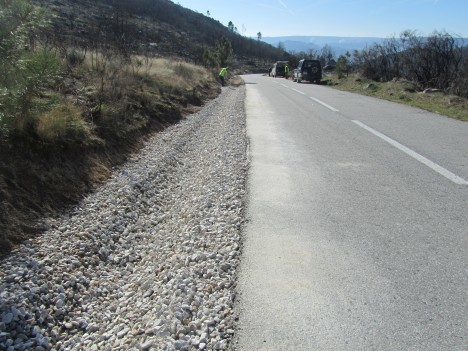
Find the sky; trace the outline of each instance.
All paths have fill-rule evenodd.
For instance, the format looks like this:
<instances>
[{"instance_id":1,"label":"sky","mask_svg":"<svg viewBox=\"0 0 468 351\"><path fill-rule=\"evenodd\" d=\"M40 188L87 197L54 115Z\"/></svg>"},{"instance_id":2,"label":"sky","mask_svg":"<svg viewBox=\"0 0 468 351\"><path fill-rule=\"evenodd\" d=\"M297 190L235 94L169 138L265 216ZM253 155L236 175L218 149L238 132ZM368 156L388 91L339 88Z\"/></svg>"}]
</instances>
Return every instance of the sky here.
<instances>
[{"instance_id":1,"label":"sky","mask_svg":"<svg viewBox=\"0 0 468 351\"><path fill-rule=\"evenodd\" d=\"M263 37L280 36L294 36L298 35L313 36L366 37L376 37L385 38L397 36L406 29L413 30L422 35L428 35L436 31L445 31L454 36L468 37L468 0L172 0L182 6L206 15L208 10L211 17L226 25L231 20L240 34L256 38L259 31Z\"/></svg>"}]
</instances>

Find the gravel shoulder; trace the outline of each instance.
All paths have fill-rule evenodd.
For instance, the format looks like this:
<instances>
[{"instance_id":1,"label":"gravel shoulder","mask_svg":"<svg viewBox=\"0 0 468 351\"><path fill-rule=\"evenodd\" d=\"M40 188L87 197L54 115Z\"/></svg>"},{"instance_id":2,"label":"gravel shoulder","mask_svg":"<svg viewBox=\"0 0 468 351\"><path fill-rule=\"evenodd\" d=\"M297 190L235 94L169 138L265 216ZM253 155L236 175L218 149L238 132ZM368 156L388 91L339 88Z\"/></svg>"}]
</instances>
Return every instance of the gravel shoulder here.
<instances>
[{"instance_id":1,"label":"gravel shoulder","mask_svg":"<svg viewBox=\"0 0 468 351\"><path fill-rule=\"evenodd\" d=\"M114 176L96 192L88 196L66 216L47 220L48 230L37 239L28 241L0 263L0 350L228 350L234 331L234 311L236 271L239 261L241 228L244 216L245 186L248 163L246 154L247 144L244 104L245 86L223 88L222 94L197 113L151 138L141 152L115 172Z\"/></svg>"}]
</instances>

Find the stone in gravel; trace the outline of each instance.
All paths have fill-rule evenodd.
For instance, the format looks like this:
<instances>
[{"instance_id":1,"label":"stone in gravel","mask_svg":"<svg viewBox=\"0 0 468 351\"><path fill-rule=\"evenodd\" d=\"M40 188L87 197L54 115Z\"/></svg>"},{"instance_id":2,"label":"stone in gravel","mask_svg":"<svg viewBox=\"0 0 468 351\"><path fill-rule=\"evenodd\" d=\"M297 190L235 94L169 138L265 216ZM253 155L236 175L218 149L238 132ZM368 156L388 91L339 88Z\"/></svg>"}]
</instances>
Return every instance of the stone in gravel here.
<instances>
[{"instance_id":1,"label":"stone in gravel","mask_svg":"<svg viewBox=\"0 0 468 351\"><path fill-rule=\"evenodd\" d=\"M2 322L6 324L8 324L12 322L14 317L15 316L11 313L7 313L7 315L6 313L2 319Z\"/></svg>"},{"instance_id":2,"label":"stone in gravel","mask_svg":"<svg viewBox=\"0 0 468 351\"><path fill-rule=\"evenodd\" d=\"M156 335L163 337L171 335L171 334L170 330L166 327L157 327L155 328L156 332Z\"/></svg>"},{"instance_id":3,"label":"stone in gravel","mask_svg":"<svg viewBox=\"0 0 468 351\"><path fill-rule=\"evenodd\" d=\"M145 330L145 334L149 336L152 336L156 334L157 332L156 328L148 328Z\"/></svg>"},{"instance_id":4,"label":"stone in gravel","mask_svg":"<svg viewBox=\"0 0 468 351\"><path fill-rule=\"evenodd\" d=\"M154 290L152 289L148 290L143 294L144 299L145 298L150 297L152 294L153 296Z\"/></svg>"},{"instance_id":5,"label":"stone in gravel","mask_svg":"<svg viewBox=\"0 0 468 351\"><path fill-rule=\"evenodd\" d=\"M225 264L222 264L220 268L225 272L228 272L231 267L231 265L227 263L223 263Z\"/></svg>"},{"instance_id":6,"label":"stone in gravel","mask_svg":"<svg viewBox=\"0 0 468 351\"><path fill-rule=\"evenodd\" d=\"M176 340L174 344L175 349L178 350L182 351L186 351L190 350L190 345L187 341L183 340Z\"/></svg>"},{"instance_id":7,"label":"stone in gravel","mask_svg":"<svg viewBox=\"0 0 468 351\"><path fill-rule=\"evenodd\" d=\"M130 330L129 328L126 328L117 333L117 337L120 338L125 337L123 336L127 335Z\"/></svg>"},{"instance_id":8,"label":"stone in gravel","mask_svg":"<svg viewBox=\"0 0 468 351\"><path fill-rule=\"evenodd\" d=\"M95 324L89 324L86 329L87 332L89 333L93 333L98 331L99 329L99 327Z\"/></svg>"},{"instance_id":9,"label":"stone in gravel","mask_svg":"<svg viewBox=\"0 0 468 351\"><path fill-rule=\"evenodd\" d=\"M226 350L228 345L227 344L227 340L222 340L218 342L217 342L214 347L214 350Z\"/></svg>"},{"instance_id":10,"label":"stone in gravel","mask_svg":"<svg viewBox=\"0 0 468 351\"><path fill-rule=\"evenodd\" d=\"M154 341L152 340L148 340L150 341L147 341L141 345L141 350L144 351L148 350L152 348L154 344Z\"/></svg>"}]
</instances>

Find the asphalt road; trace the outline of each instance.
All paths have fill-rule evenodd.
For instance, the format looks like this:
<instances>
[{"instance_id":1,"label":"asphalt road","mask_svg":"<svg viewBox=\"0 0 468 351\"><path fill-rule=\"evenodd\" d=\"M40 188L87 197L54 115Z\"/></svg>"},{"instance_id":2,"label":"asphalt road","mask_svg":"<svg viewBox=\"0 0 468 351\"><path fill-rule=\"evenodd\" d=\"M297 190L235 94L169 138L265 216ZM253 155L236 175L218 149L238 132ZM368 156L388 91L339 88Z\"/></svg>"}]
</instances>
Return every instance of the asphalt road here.
<instances>
[{"instance_id":1,"label":"asphalt road","mask_svg":"<svg viewBox=\"0 0 468 351\"><path fill-rule=\"evenodd\" d=\"M368 97L337 91L324 86L298 83L256 75L243 76L247 87L247 130L250 141L250 159L248 219L244 232L245 242L239 277L239 326L237 349L245 351L282 350L468 350L467 262L468 242L468 124L417 109Z\"/></svg>"}]
</instances>

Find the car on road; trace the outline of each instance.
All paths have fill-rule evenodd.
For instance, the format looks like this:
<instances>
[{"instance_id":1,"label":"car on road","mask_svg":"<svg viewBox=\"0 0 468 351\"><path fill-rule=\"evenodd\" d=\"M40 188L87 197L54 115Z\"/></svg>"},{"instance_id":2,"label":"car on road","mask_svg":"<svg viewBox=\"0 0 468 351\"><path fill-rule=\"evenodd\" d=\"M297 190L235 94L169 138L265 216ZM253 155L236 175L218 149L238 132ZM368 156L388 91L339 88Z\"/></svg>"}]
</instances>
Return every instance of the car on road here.
<instances>
[{"instance_id":1,"label":"car on road","mask_svg":"<svg viewBox=\"0 0 468 351\"><path fill-rule=\"evenodd\" d=\"M272 68L271 75L272 76L276 78L277 77L284 77L285 75L285 67L288 63L288 61L277 61L273 66Z\"/></svg>"},{"instance_id":2,"label":"car on road","mask_svg":"<svg viewBox=\"0 0 468 351\"><path fill-rule=\"evenodd\" d=\"M322 69L321 64L319 60L303 59L299 61L297 68L294 71L293 80L299 83L303 81L316 82L320 82L322 78Z\"/></svg>"}]
</instances>

